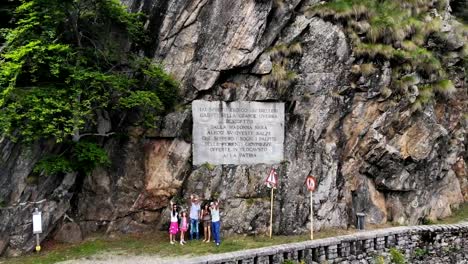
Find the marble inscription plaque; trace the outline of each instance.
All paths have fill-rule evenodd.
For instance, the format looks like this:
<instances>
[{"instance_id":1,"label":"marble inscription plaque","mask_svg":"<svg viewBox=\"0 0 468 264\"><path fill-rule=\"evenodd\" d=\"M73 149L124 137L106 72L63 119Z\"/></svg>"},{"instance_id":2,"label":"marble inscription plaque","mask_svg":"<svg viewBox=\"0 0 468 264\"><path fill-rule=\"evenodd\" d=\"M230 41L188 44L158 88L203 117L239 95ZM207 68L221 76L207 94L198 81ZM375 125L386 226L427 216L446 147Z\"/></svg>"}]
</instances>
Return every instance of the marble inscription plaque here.
<instances>
[{"instance_id":1,"label":"marble inscription plaque","mask_svg":"<svg viewBox=\"0 0 468 264\"><path fill-rule=\"evenodd\" d=\"M261 102L239 101L230 102L195 100L192 104L193 126L193 164L196 165L207 163L215 165L224 164L273 164L281 162L283 158L284 128L284 103L270 102Z\"/></svg>"}]
</instances>

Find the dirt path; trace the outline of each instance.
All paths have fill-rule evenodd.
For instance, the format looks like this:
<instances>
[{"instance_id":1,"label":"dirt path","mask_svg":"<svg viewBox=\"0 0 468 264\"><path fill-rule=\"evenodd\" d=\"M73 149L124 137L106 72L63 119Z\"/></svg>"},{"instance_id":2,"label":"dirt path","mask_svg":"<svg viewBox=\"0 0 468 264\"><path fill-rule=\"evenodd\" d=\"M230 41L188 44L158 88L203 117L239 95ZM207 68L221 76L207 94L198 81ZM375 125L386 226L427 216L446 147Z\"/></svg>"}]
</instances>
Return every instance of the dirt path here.
<instances>
[{"instance_id":1,"label":"dirt path","mask_svg":"<svg viewBox=\"0 0 468 264\"><path fill-rule=\"evenodd\" d=\"M182 263L190 259L188 258L163 258L156 255L121 255L109 253L104 254L100 254L89 257L82 259L70 260L57 263L60 264L161 264L178 263Z\"/></svg>"}]
</instances>

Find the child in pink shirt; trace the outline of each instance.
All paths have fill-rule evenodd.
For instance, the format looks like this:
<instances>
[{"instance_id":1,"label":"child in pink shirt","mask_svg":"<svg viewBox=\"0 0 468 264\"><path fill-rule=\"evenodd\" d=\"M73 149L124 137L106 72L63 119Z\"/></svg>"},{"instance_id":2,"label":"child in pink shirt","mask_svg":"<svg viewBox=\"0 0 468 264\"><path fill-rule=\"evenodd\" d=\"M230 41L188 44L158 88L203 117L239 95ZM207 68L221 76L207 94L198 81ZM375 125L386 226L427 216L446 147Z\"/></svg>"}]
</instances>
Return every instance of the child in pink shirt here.
<instances>
[{"instance_id":1,"label":"child in pink shirt","mask_svg":"<svg viewBox=\"0 0 468 264\"><path fill-rule=\"evenodd\" d=\"M180 231L181 232L180 239L180 244L183 245L186 243L184 237L185 233L188 229L188 221L187 214L184 210L181 214Z\"/></svg>"}]
</instances>

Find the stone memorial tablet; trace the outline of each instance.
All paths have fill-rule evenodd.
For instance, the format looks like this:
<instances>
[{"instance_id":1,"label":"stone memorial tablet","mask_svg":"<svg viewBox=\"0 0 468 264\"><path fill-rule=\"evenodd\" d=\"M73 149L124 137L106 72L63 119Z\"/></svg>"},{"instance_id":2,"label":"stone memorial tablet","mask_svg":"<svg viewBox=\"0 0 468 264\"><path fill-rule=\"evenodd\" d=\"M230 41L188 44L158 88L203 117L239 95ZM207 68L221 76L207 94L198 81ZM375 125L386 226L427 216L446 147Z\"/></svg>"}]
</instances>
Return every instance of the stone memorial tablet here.
<instances>
[{"instance_id":1,"label":"stone memorial tablet","mask_svg":"<svg viewBox=\"0 0 468 264\"><path fill-rule=\"evenodd\" d=\"M213 101L195 100L192 104L193 126L193 164L196 165L207 163L215 165L224 164L273 164L281 162L283 158L284 128L284 103L237 101L233 102Z\"/></svg>"}]
</instances>

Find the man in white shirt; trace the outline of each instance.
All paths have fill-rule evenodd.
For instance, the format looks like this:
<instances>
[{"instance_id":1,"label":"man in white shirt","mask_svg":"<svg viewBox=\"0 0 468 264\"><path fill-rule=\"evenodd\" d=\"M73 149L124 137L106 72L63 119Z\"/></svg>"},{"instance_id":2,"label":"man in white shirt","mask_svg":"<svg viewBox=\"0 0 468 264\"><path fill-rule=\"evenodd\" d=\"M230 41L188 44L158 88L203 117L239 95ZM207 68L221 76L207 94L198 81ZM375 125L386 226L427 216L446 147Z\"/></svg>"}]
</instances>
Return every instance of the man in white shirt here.
<instances>
[{"instance_id":1,"label":"man in white shirt","mask_svg":"<svg viewBox=\"0 0 468 264\"><path fill-rule=\"evenodd\" d=\"M190 239L193 240L193 239L194 233L198 241L199 237L199 226L200 212L201 208L199 199L197 195L192 195L190 196L191 202L190 213L189 218L190 216Z\"/></svg>"},{"instance_id":2,"label":"man in white shirt","mask_svg":"<svg viewBox=\"0 0 468 264\"><path fill-rule=\"evenodd\" d=\"M211 214L212 220L211 218L212 224L212 231L215 242L217 246L219 246L221 241L220 240L220 219L219 204L219 200L215 201L217 202L211 202L210 204Z\"/></svg>"}]
</instances>

